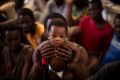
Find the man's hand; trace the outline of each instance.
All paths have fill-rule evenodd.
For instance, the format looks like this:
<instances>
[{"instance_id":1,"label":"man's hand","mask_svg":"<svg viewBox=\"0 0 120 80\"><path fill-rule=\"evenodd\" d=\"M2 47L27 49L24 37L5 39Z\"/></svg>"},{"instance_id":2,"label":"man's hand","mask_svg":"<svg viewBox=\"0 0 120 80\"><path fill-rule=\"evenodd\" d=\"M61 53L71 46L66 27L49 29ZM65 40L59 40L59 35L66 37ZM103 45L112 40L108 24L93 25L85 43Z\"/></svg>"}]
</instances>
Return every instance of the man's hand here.
<instances>
[{"instance_id":1,"label":"man's hand","mask_svg":"<svg viewBox=\"0 0 120 80\"><path fill-rule=\"evenodd\" d=\"M58 58L58 59L67 61L71 58L72 54L72 50L68 47L67 46L63 46L59 48L54 48L54 47L50 45L46 45L42 47L41 48L41 53L42 57L46 58L44 59L50 59L48 58L54 57Z\"/></svg>"},{"instance_id":2,"label":"man's hand","mask_svg":"<svg viewBox=\"0 0 120 80\"><path fill-rule=\"evenodd\" d=\"M63 46L59 48L58 47L56 57L59 59L66 61L69 61L73 55L72 56L72 51L69 47L65 46Z\"/></svg>"},{"instance_id":3,"label":"man's hand","mask_svg":"<svg viewBox=\"0 0 120 80\"><path fill-rule=\"evenodd\" d=\"M49 45L45 45L41 47L41 53L42 57L44 57L46 59L50 58L54 56L54 50L53 46Z\"/></svg>"}]
</instances>

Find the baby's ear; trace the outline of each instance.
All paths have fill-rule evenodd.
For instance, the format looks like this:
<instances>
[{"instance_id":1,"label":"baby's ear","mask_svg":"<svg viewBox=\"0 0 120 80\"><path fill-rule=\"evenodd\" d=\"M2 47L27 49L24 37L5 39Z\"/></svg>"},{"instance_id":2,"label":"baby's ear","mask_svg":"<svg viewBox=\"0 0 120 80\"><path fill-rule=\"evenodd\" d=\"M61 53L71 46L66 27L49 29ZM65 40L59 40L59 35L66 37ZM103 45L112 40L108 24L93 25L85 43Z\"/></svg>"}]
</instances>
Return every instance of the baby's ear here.
<instances>
[{"instance_id":1,"label":"baby's ear","mask_svg":"<svg viewBox=\"0 0 120 80\"><path fill-rule=\"evenodd\" d=\"M48 35L48 41L50 39Z\"/></svg>"},{"instance_id":2,"label":"baby's ear","mask_svg":"<svg viewBox=\"0 0 120 80\"><path fill-rule=\"evenodd\" d=\"M65 41L68 41L68 38L66 36Z\"/></svg>"}]
</instances>

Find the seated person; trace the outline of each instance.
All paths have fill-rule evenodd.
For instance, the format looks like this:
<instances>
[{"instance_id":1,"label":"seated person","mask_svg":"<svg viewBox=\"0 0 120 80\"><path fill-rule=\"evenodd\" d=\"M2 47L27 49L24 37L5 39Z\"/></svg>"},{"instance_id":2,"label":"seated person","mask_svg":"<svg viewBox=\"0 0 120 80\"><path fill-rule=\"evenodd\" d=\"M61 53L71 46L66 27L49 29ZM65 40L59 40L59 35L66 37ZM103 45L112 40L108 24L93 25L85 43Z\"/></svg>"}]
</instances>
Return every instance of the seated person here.
<instances>
[{"instance_id":1,"label":"seated person","mask_svg":"<svg viewBox=\"0 0 120 80\"><path fill-rule=\"evenodd\" d=\"M72 26L76 26L79 22L82 17L86 15L87 15L88 11L87 10L87 6L88 0L65 0L67 6L65 16L69 26L71 27Z\"/></svg>"},{"instance_id":2,"label":"seated person","mask_svg":"<svg viewBox=\"0 0 120 80\"><path fill-rule=\"evenodd\" d=\"M50 0L47 2L42 14L41 13L40 22L42 22L43 23L48 14L49 15L51 13L57 12L58 13L59 13L65 17L66 17L65 13L66 13L67 6L65 2L65 0Z\"/></svg>"},{"instance_id":3,"label":"seated person","mask_svg":"<svg viewBox=\"0 0 120 80\"><path fill-rule=\"evenodd\" d=\"M77 79L76 80L85 79L87 77L87 68L86 68L86 65L87 65L87 55L86 55L87 53L86 53L86 50L84 48L75 43L74 43L67 40L67 24L63 21L62 20L56 20L55 21L53 20L53 21L52 20L48 27L47 27L48 40L47 41L45 41L43 43L41 43L41 45L37 48L35 52L34 55L36 55L36 56L32 56L37 59L34 59L35 60L34 65L38 64L39 63L39 70L41 68L41 73L40 74L41 74L41 78L43 73L42 73L42 70L44 70L46 65L48 70L48 78L49 78L49 80L62 80L62 79L69 80L70 79L70 80L75 80L75 78L74 78L75 76L74 77L71 71L69 71L69 68L70 70L72 69L73 71L78 71L75 74L78 76L76 77ZM71 74L71 76L70 75L69 76L67 74ZM80 70L83 70L83 71L80 71ZM68 73L66 72L69 71ZM85 73L84 75L83 73ZM72 75L73 77L71 77ZM67 71L66 71L67 68ZM64 76L63 76L64 73ZM67 79L66 79L67 76ZM38 57L40 57L38 58ZM81 66L83 66L81 67ZM84 67L83 67L84 66ZM70 72L71 72L71 73ZM65 73L66 73L66 74ZM40 75L39 75L40 76ZM66 76L65 75L66 75Z\"/></svg>"},{"instance_id":4,"label":"seated person","mask_svg":"<svg viewBox=\"0 0 120 80\"><path fill-rule=\"evenodd\" d=\"M11 23L17 22L17 14L19 10L23 7L25 7L24 2L24 0L10 0L12 1L9 0L8 2L0 6L0 12L2 12L6 13L7 17L7 20L3 22L0 23L0 25L3 25ZM6 1L7 0L5 0L5 1Z\"/></svg>"},{"instance_id":5,"label":"seated person","mask_svg":"<svg viewBox=\"0 0 120 80\"><path fill-rule=\"evenodd\" d=\"M120 60L120 14L119 14L115 17L114 24L114 28L115 26L114 30L114 34L112 39L108 50L106 55L105 56L103 60L103 64L105 64L115 61Z\"/></svg>"},{"instance_id":6,"label":"seated person","mask_svg":"<svg viewBox=\"0 0 120 80\"><path fill-rule=\"evenodd\" d=\"M36 20L38 21L41 16L42 13L45 8L46 4L48 0L25 0L26 7L27 5L33 12Z\"/></svg>"},{"instance_id":7,"label":"seated person","mask_svg":"<svg viewBox=\"0 0 120 80\"><path fill-rule=\"evenodd\" d=\"M22 39L21 41L26 44L30 44L35 50L36 46L37 48L38 46L39 45L41 41L41 37L44 32L44 26L38 22L36 22L32 11L31 10L26 8L23 8L19 10L18 15L18 22L21 29Z\"/></svg>"},{"instance_id":8,"label":"seated person","mask_svg":"<svg viewBox=\"0 0 120 80\"><path fill-rule=\"evenodd\" d=\"M3 50L2 56L3 56L4 63L5 67L3 69L5 68L6 74L4 75L6 75L5 79L2 80L6 80L6 77L9 77L16 80L27 80L27 77L31 69L32 65L32 58L33 50L30 46L22 44L21 42L20 44L20 34L19 30L17 26L12 24L8 24L10 25L6 26L5 33L5 42L6 44ZM9 78L8 80L10 80Z\"/></svg>"},{"instance_id":9,"label":"seated person","mask_svg":"<svg viewBox=\"0 0 120 80\"><path fill-rule=\"evenodd\" d=\"M112 26L102 18L102 16L101 12L103 9L102 5L100 0L90 0L88 3L88 11L89 15L85 16L80 20L78 25L74 30L71 36L70 40L82 45L87 51L88 53L88 68L91 74L93 74L93 72L95 72L99 69L95 69L98 68L100 66L104 56L109 47L110 42L112 38L113 30Z\"/></svg>"},{"instance_id":10,"label":"seated person","mask_svg":"<svg viewBox=\"0 0 120 80\"><path fill-rule=\"evenodd\" d=\"M87 80L120 80L120 74L119 76L120 72L120 61L114 61L116 62L112 62L105 65L95 74L89 77Z\"/></svg>"}]
</instances>

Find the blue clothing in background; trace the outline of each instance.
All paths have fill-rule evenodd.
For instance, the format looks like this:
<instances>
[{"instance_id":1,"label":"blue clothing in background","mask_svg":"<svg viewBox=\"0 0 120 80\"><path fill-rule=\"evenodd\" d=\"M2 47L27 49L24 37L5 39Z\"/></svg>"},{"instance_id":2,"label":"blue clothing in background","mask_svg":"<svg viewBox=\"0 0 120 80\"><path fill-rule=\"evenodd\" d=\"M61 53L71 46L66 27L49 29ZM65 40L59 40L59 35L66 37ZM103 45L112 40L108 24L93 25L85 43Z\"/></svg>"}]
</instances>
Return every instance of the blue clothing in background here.
<instances>
[{"instance_id":1,"label":"blue clothing in background","mask_svg":"<svg viewBox=\"0 0 120 80\"><path fill-rule=\"evenodd\" d=\"M115 61L120 60L120 38L116 37L115 33L113 37L113 38L110 44L109 50L108 50L106 55L105 56L103 60L103 64L107 64L107 63Z\"/></svg>"}]
</instances>

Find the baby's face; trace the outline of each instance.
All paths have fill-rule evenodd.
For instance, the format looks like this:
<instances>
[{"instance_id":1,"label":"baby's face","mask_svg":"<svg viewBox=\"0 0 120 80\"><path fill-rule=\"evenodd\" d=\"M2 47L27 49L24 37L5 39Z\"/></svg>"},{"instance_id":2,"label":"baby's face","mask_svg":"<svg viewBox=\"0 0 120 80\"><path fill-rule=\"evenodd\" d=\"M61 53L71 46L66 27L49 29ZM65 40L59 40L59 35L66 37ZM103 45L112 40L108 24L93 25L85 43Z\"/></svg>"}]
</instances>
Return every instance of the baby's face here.
<instances>
[{"instance_id":1,"label":"baby's face","mask_svg":"<svg viewBox=\"0 0 120 80\"><path fill-rule=\"evenodd\" d=\"M63 43L64 45L64 43L67 38L67 36L66 29L63 27L52 26L50 32L49 30L48 37L49 39L51 44L54 46L58 47L62 45Z\"/></svg>"}]
</instances>

